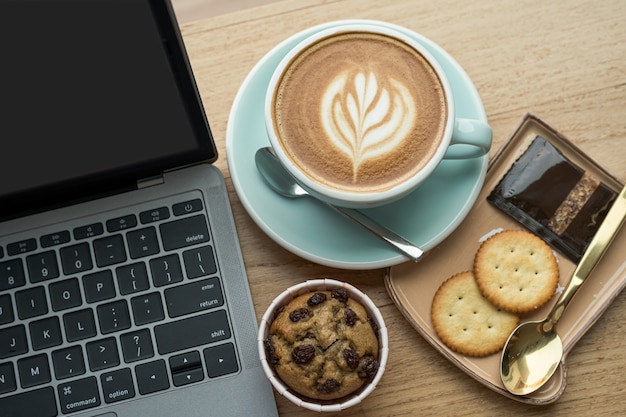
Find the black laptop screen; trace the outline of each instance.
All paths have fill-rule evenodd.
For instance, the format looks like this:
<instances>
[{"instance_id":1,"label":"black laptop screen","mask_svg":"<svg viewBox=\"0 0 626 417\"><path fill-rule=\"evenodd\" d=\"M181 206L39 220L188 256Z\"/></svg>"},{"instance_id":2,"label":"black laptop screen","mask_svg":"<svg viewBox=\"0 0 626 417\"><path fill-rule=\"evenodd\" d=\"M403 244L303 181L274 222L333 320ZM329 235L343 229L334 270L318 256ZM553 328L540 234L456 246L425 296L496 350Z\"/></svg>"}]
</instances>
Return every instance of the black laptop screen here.
<instances>
[{"instance_id":1,"label":"black laptop screen","mask_svg":"<svg viewBox=\"0 0 626 417\"><path fill-rule=\"evenodd\" d=\"M62 205L68 200L78 201L93 193L106 194L119 187L132 187L138 179L154 176L165 170L202 160L213 161L217 156L175 22L171 16L169 4L163 1L133 0L0 0L0 218L11 217L51 205Z\"/></svg>"}]
</instances>

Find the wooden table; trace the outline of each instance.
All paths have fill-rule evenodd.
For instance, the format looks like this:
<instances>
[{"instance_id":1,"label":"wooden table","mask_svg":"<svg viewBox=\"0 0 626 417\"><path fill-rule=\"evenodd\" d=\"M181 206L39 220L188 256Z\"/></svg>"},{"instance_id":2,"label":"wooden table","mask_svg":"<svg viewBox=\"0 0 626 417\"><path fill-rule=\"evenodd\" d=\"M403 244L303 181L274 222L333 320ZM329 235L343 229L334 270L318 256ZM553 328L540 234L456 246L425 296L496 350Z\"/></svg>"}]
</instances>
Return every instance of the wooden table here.
<instances>
[{"instance_id":1,"label":"wooden table","mask_svg":"<svg viewBox=\"0 0 626 417\"><path fill-rule=\"evenodd\" d=\"M408 27L431 39L452 55L471 77L481 96L494 134L493 155L527 112L532 112L547 121L624 183L626 174L626 2L619 0L596 1L534 0L488 1L422 0L289 0L184 25L183 32L210 123L221 154L217 165L226 175L257 314L259 318L273 298L286 287L310 278L332 277L350 282L368 294L380 308L389 329L390 357L387 369L378 388L361 404L343 412L341 416L502 415L532 416L547 413L552 416L626 415L626 324L626 294L620 294L596 324L574 348L568 358L567 390L556 403L545 406L526 405L501 396L478 383L444 359L405 320L386 292L383 281L385 270L344 271L310 263L285 250L266 236L251 219L241 205L230 181L225 152L226 126L231 105L244 78L260 58L283 39L310 26L338 19L361 18L382 20ZM312 416L318 414L296 407L278 394L276 399L281 416Z\"/></svg>"}]
</instances>

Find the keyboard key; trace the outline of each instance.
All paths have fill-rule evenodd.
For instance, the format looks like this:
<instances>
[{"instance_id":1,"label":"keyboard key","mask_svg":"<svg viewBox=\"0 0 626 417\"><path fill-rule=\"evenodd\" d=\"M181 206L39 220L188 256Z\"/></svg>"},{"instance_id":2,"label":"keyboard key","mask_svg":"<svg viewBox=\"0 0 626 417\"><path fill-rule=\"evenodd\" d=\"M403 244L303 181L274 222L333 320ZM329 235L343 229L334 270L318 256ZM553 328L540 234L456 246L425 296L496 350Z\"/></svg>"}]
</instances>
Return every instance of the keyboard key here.
<instances>
[{"instance_id":1,"label":"keyboard key","mask_svg":"<svg viewBox=\"0 0 626 417\"><path fill-rule=\"evenodd\" d=\"M165 361L163 360L156 360L156 361L140 364L135 367L138 389L141 395L164 390L169 388L169 383Z\"/></svg>"},{"instance_id":2,"label":"keyboard key","mask_svg":"<svg viewBox=\"0 0 626 417\"><path fill-rule=\"evenodd\" d=\"M21 259L16 259L0 262L0 291L16 288L25 285L26 283L23 265Z\"/></svg>"},{"instance_id":3,"label":"keyboard key","mask_svg":"<svg viewBox=\"0 0 626 417\"><path fill-rule=\"evenodd\" d=\"M96 377L92 376L82 379L69 381L58 385L57 389L60 402L61 413L66 414L83 410L99 406L101 402L98 390L98 386Z\"/></svg>"},{"instance_id":4,"label":"keyboard key","mask_svg":"<svg viewBox=\"0 0 626 417\"><path fill-rule=\"evenodd\" d=\"M64 326L67 340L71 342L76 341L95 336L96 334L96 328L93 313L91 309L82 310L66 314L63 317Z\"/></svg>"},{"instance_id":5,"label":"keyboard key","mask_svg":"<svg viewBox=\"0 0 626 417\"><path fill-rule=\"evenodd\" d=\"M54 246L70 242L70 235L69 231L60 231L60 232L44 235L40 237L40 243L43 248Z\"/></svg>"},{"instance_id":6,"label":"keyboard key","mask_svg":"<svg viewBox=\"0 0 626 417\"><path fill-rule=\"evenodd\" d=\"M122 235L118 234L98 239L93 242L95 258L96 258L96 264L100 267L104 267L123 262L127 259L125 246Z\"/></svg>"},{"instance_id":7,"label":"keyboard key","mask_svg":"<svg viewBox=\"0 0 626 417\"><path fill-rule=\"evenodd\" d=\"M134 397L135 393L131 370L127 368L121 369L101 374L100 378L104 399L106 403L112 403Z\"/></svg>"},{"instance_id":8,"label":"keyboard key","mask_svg":"<svg viewBox=\"0 0 626 417\"><path fill-rule=\"evenodd\" d=\"M12 305L11 296L7 294L0 294L0 325L11 323L14 319L14 315Z\"/></svg>"},{"instance_id":9,"label":"keyboard key","mask_svg":"<svg viewBox=\"0 0 626 417\"><path fill-rule=\"evenodd\" d=\"M86 371L84 358L81 346L77 345L55 351L52 354L52 360L54 372L57 379L64 379L84 374Z\"/></svg>"},{"instance_id":10,"label":"keyboard key","mask_svg":"<svg viewBox=\"0 0 626 417\"><path fill-rule=\"evenodd\" d=\"M212 278L183 285L167 289L165 292L166 306L170 317L177 317L195 312L216 308L224 304L220 283L218 277Z\"/></svg>"},{"instance_id":11,"label":"keyboard key","mask_svg":"<svg viewBox=\"0 0 626 417\"><path fill-rule=\"evenodd\" d=\"M174 386L182 386L201 381L204 379L204 373L202 367L196 368L189 368L179 372L172 374L172 378Z\"/></svg>"},{"instance_id":12,"label":"keyboard key","mask_svg":"<svg viewBox=\"0 0 626 417\"><path fill-rule=\"evenodd\" d=\"M28 256L26 260L29 278L32 283L36 283L42 281L59 277L59 270L55 251L47 251L37 254Z\"/></svg>"},{"instance_id":13,"label":"keyboard key","mask_svg":"<svg viewBox=\"0 0 626 417\"><path fill-rule=\"evenodd\" d=\"M175 216L183 215L202 210L203 207L202 202L199 198L179 203L173 205L173 211Z\"/></svg>"},{"instance_id":14,"label":"keyboard key","mask_svg":"<svg viewBox=\"0 0 626 417\"><path fill-rule=\"evenodd\" d=\"M18 355L28 352L28 347L25 326L23 325L18 325L0 330L0 359Z\"/></svg>"},{"instance_id":15,"label":"keyboard key","mask_svg":"<svg viewBox=\"0 0 626 417\"><path fill-rule=\"evenodd\" d=\"M32 251L37 249L37 242L35 238L31 238L20 241L11 243L7 245L7 251L8 255L16 255Z\"/></svg>"},{"instance_id":16,"label":"keyboard key","mask_svg":"<svg viewBox=\"0 0 626 417\"><path fill-rule=\"evenodd\" d=\"M70 275L85 271L92 269L93 265L91 257L91 252L88 243L83 243L81 244L65 247L60 249L61 262L63 270L66 275Z\"/></svg>"},{"instance_id":17,"label":"keyboard key","mask_svg":"<svg viewBox=\"0 0 626 417\"><path fill-rule=\"evenodd\" d=\"M183 279L183 275L179 258L177 254L170 255L150 260L150 267L153 283L155 287L158 287L182 281Z\"/></svg>"},{"instance_id":18,"label":"keyboard key","mask_svg":"<svg viewBox=\"0 0 626 417\"><path fill-rule=\"evenodd\" d=\"M62 335L58 317L54 316L32 322L29 325L32 346L34 350L39 350L59 345L62 343Z\"/></svg>"},{"instance_id":19,"label":"keyboard key","mask_svg":"<svg viewBox=\"0 0 626 417\"><path fill-rule=\"evenodd\" d=\"M187 277L191 279L214 274L217 272L217 269L214 257L212 246L204 246L199 248L188 250L183 253L183 258Z\"/></svg>"},{"instance_id":20,"label":"keyboard key","mask_svg":"<svg viewBox=\"0 0 626 417\"><path fill-rule=\"evenodd\" d=\"M15 293L15 298L18 316L21 319L26 319L42 315L48 313L48 308L45 290L43 286L39 286L25 290L19 291Z\"/></svg>"},{"instance_id":21,"label":"keyboard key","mask_svg":"<svg viewBox=\"0 0 626 417\"><path fill-rule=\"evenodd\" d=\"M134 320L136 325L143 325L162 320L164 319L164 314L160 292L155 292L153 293L132 297L131 302Z\"/></svg>"},{"instance_id":22,"label":"keyboard key","mask_svg":"<svg viewBox=\"0 0 626 417\"><path fill-rule=\"evenodd\" d=\"M197 316L155 326L154 330L158 352L163 355L230 338L231 334L225 310L218 311Z\"/></svg>"},{"instance_id":23,"label":"keyboard key","mask_svg":"<svg viewBox=\"0 0 626 417\"><path fill-rule=\"evenodd\" d=\"M154 356L154 352L152 340L149 329L143 329L138 331L123 334L120 338L120 340L124 362L129 363L149 358Z\"/></svg>"},{"instance_id":24,"label":"keyboard key","mask_svg":"<svg viewBox=\"0 0 626 417\"><path fill-rule=\"evenodd\" d=\"M147 270L145 263L140 262L138 263L118 267L116 270L117 281L120 294L124 295L146 290L150 287Z\"/></svg>"},{"instance_id":25,"label":"keyboard key","mask_svg":"<svg viewBox=\"0 0 626 417\"><path fill-rule=\"evenodd\" d=\"M131 327L130 316L128 306L125 300L121 300L105 304L97 307L98 320L101 333L106 334L127 329Z\"/></svg>"},{"instance_id":26,"label":"keyboard key","mask_svg":"<svg viewBox=\"0 0 626 417\"><path fill-rule=\"evenodd\" d=\"M209 377L213 378L229 374L235 373L239 370L234 345L230 343L220 345L207 348L203 351Z\"/></svg>"},{"instance_id":27,"label":"keyboard key","mask_svg":"<svg viewBox=\"0 0 626 417\"><path fill-rule=\"evenodd\" d=\"M159 253L160 249L155 228L152 226L127 233L126 237L128 244L131 259L135 259Z\"/></svg>"},{"instance_id":28,"label":"keyboard key","mask_svg":"<svg viewBox=\"0 0 626 417\"><path fill-rule=\"evenodd\" d=\"M161 224L160 229L164 249L168 251L209 241L209 235L205 217L204 215L197 215L192 217L184 218L183 219Z\"/></svg>"},{"instance_id":29,"label":"keyboard key","mask_svg":"<svg viewBox=\"0 0 626 417\"><path fill-rule=\"evenodd\" d=\"M135 227L137 224L137 220L136 215L132 214L108 220L106 223L106 227L107 231L111 233Z\"/></svg>"},{"instance_id":30,"label":"keyboard key","mask_svg":"<svg viewBox=\"0 0 626 417\"><path fill-rule=\"evenodd\" d=\"M87 356L90 370L94 372L104 369L119 365L120 363L119 355L115 338L111 337L104 339L87 343L86 348Z\"/></svg>"},{"instance_id":31,"label":"keyboard key","mask_svg":"<svg viewBox=\"0 0 626 417\"><path fill-rule=\"evenodd\" d=\"M170 217L169 209L166 207L160 207L152 210L144 211L139 214L140 221L142 224L146 224L150 223L164 220Z\"/></svg>"},{"instance_id":32,"label":"keyboard key","mask_svg":"<svg viewBox=\"0 0 626 417\"><path fill-rule=\"evenodd\" d=\"M184 370L188 368L194 368L203 366L202 365L199 351L193 351L187 352L182 354L173 356L169 358L170 367L173 373L179 372Z\"/></svg>"},{"instance_id":33,"label":"keyboard key","mask_svg":"<svg viewBox=\"0 0 626 417\"><path fill-rule=\"evenodd\" d=\"M76 240L79 240L97 236L104 233L104 226L100 223L96 223L80 227L74 229L73 233Z\"/></svg>"},{"instance_id":34,"label":"keyboard key","mask_svg":"<svg viewBox=\"0 0 626 417\"><path fill-rule=\"evenodd\" d=\"M62 281L49 284L49 292L51 304L53 311L58 311L80 306L82 303L82 296L80 290L79 283L77 278L73 278Z\"/></svg>"},{"instance_id":35,"label":"keyboard key","mask_svg":"<svg viewBox=\"0 0 626 417\"><path fill-rule=\"evenodd\" d=\"M17 360L17 366L22 388L27 388L46 383L51 382L51 374L46 353Z\"/></svg>"},{"instance_id":36,"label":"keyboard key","mask_svg":"<svg viewBox=\"0 0 626 417\"><path fill-rule=\"evenodd\" d=\"M202 364L200 359L200 355L198 351L193 351L183 354L171 357L169 360L173 383L176 386L181 386L200 381L204 379L204 373L202 368Z\"/></svg>"},{"instance_id":37,"label":"keyboard key","mask_svg":"<svg viewBox=\"0 0 626 417\"><path fill-rule=\"evenodd\" d=\"M83 286L85 294L85 298L88 303L93 303L113 298L116 295L113 277L111 270L105 270L83 276Z\"/></svg>"},{"instance_id":38,"label":"keyboard key","mask_svg":"<svg viewBox=\"0 0 626 417\"><path fill-rule=\"evenodd\" d=\"M3 394L17 390L17 385L15 373L12 362L0 363L0 394Z\"/></svg>"},{"instance_id":39,"label":"keyboard key","mask_svg":"<svg viewBox=\"0 0 626 417\"><path fill-rule=\"evenodd\" d=\"M0 398L0 409L3 415L12 416L26 416L49 417L55 417L58 415L54 390L51 386L25 392L3 398Z\"/></svg>"}]
</instances>

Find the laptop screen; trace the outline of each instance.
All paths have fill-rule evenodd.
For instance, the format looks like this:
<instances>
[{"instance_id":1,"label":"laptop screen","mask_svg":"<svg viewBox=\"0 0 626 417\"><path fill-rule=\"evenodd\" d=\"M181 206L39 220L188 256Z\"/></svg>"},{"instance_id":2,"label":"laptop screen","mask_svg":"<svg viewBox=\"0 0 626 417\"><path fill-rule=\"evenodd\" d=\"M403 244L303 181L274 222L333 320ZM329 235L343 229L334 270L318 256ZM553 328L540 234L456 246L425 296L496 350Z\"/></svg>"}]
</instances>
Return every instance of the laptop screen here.
<instances>
[{"instance_id":1,"label":"laptop screen","mask_svg":"<svg viewBox=\"0 0 626 417\"><path fill-rule=\"evenodd\" d=\"M217 154L169 3L165 1L133 0L2 0L0 6L0 218L8 218L134 187L139 179L155 176L166 170L204 160L214 161Z\"/></svg>"}]
</instances>

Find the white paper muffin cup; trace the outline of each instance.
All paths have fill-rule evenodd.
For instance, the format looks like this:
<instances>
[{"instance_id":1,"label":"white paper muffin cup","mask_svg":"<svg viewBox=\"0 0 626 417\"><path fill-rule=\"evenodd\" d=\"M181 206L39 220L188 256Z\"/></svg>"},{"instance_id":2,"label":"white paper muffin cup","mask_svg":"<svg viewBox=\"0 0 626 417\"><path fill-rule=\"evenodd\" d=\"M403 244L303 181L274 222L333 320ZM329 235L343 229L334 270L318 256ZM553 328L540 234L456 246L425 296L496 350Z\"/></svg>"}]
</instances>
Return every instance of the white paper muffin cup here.
<instances>
[{"instance_id":1,"label":"white paper muffin cup","mask_svg":"<svg viewBox=\"0 0 626 417\"><path fill-rule=\"evenodd\" d=\"M346 409L361 402L365 398L375 389L384 372L388 357L388 333L381 313L369 297L353 286L347 283L331 279L314 279L288 288L273 300L260 321L258 340L258 350L263 368L268 378L276 391L298 406L318 412L334 412ZM303 396L289 388L281 380L267 360L264 340L269 336L269 329L277 310L287 304L297 296L311 292L336 289L337 288L345 288L351 298L362 304L371 320L375 321L378 329L379 354L378 358L379 366L377 373L358 390L354 393L340 399L335 403L327 400L319 401Z\"/></svg>"}]
</instances>

